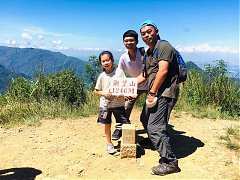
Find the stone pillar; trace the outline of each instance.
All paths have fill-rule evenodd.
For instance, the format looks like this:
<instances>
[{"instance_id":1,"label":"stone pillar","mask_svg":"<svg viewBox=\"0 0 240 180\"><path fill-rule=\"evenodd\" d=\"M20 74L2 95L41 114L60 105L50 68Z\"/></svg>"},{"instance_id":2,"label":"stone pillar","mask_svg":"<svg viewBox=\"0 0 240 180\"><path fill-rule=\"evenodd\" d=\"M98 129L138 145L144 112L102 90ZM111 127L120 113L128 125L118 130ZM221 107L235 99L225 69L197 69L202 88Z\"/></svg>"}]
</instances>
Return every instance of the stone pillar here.
<instances>
[{"instance_id":1,"label":"stone pillar","mask_svg":"<svg viewBox=\"0 0 240 180\"><path fill-rule=\"evenodd\" d=\"M121 158L136 158L136 129L135 125L131 124L123 124L122 127L122 134L121 151Z\"/></svg>"}]
</instances>

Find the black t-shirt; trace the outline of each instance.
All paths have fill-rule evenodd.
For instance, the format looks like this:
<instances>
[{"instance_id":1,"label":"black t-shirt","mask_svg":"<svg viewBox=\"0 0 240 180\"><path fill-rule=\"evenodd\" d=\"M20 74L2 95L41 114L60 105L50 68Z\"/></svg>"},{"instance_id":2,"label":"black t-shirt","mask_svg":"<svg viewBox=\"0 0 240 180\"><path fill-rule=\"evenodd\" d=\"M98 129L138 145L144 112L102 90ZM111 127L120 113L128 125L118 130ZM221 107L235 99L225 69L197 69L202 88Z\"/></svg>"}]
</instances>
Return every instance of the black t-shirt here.
<instances>
[{"instance_id":1,"label":"black t-shirt","mask_svg":"<svg viewBox=\"0 0 240 180\"><path fill-rule=\"evenodd\" d=\"M167 76L165 80L161 86L158 91L158 96L162 96L172 98L177 98L178 92L178 86L177 82L178 72L178 65L176 57L175 49L172 47L170 43L164 40L158 40L152 52L148 49L145 56L146 60L146 66L148 78L148 84L149 90L150 90L152 86L159 68L159 61L163 60L168 62L169 64L168 72Z\"/></svg>"}]
</instances>

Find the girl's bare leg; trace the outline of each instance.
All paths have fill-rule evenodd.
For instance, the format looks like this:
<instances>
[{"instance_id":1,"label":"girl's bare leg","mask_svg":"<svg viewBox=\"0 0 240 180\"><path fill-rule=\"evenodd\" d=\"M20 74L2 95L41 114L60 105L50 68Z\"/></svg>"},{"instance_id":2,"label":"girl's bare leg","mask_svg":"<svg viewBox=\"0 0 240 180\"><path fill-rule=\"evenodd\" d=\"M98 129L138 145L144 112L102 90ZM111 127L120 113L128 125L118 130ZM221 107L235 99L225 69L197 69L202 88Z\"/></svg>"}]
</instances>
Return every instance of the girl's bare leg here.
<instances>
[{"instance_id":1,"label":"girl's bare leg","mask_svg":"<svg viewBox=\"0 0 240 180\"><path fill-rule=\"evenodd\" d=\"M105 124L105 128L104 129L106 137L107 144L112 144L111 137L111 124Z\"/></svg>"}]
</instances>

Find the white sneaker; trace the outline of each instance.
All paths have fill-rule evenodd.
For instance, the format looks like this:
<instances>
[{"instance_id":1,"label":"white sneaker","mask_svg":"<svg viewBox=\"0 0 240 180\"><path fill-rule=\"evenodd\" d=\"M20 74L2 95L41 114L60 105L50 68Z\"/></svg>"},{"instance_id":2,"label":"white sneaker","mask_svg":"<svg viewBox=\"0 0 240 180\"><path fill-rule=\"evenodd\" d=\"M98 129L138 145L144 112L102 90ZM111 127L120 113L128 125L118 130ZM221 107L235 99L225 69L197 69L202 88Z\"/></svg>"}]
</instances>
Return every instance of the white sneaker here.
<instances>
[{"instance_id":1,"label":"white sneaker","mask_svg":"<svg viewBox=\"0 0 240 180\"><path fill-rule=\"evenodd\" d=\"M111 154L112 155L116 153L117 152L116 148L115 150L113 144L107 144L107 150L108 154Z\"/></svg>"}]
</instances>

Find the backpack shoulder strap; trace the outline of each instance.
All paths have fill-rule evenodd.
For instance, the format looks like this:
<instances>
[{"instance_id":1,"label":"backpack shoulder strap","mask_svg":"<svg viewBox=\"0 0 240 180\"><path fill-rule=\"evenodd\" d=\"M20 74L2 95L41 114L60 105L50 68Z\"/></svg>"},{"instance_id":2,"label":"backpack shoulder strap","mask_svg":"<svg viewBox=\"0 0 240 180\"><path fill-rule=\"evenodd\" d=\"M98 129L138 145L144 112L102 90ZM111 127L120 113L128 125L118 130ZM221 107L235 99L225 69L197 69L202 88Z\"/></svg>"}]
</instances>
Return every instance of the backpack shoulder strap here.
<instances>
[{"instance_id":1,"label":"backpack shoulder strap","mask_svg":"<svg viewBox=\"0 0 240 180\"><path fill-rule=\"evenodd\" d=\"M145 51L144 47L140 47L139 50L141 55L144 56L145 52Z\"/></svg>"},{"instance_id":2,"label":"backpack shoulder strap","mask_svg":"<svg viewBox=\"0 0 240 180\"><path fill-rule=\"evenodd\" d=\"M143 77L147 78L147 73L146 64L146 60L145 51L144 47L140 47L139 49L140 51L141 57L142 55L142 60L143 68L142 73Z\"/></svg>"}]
</instances>

